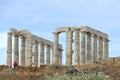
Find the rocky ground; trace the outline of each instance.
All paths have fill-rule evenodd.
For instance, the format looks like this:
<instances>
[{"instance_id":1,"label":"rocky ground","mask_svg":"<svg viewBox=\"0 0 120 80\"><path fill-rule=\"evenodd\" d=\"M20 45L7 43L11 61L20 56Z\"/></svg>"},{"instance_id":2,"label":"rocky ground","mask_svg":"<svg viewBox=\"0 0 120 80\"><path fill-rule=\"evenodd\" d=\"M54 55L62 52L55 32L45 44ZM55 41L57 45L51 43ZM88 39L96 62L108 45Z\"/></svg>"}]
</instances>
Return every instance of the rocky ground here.
<instances>
[{"instance_id":1,"label":"rocky ground","mask_svg":"<svg viewBox=\"0 0 120 80\"><path fill-rule=\"evenodd\" d=\"M110 80L120 80L120 65L119 63L115 63L112 62L108 64L107 62L106 64L104 63L100 64L100 63L91 64L83 66L69 66L71 67L63 66L57 66L51 65L47 66L45 65L41 65L39 68L35 67L22 67L18 66L16 69L10 68L6 66L2 65L0 67L0 80L24 80L22 79L27 80L44 80L44 75L58 76L64 74L68 73L73 74L75 73L75 75L77 71L80 73L81 72L86 73L84 74L94 71L100 71L104 72L109 79ZM75 69L78 70L76 71L71 71L74 69Z\"/></svg>"}]
</instances>

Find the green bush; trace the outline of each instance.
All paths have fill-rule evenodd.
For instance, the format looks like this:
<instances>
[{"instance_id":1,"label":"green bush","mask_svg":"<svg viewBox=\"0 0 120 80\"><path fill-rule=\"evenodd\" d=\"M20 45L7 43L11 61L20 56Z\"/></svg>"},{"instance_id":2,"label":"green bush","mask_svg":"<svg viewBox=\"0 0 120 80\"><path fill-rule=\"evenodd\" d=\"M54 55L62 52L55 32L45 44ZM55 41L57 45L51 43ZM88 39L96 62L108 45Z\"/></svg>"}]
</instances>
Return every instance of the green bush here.
<instances>
[{"instance_id":1,"label":"green bush","mask_svg":"<svg viewBox=\"0 0 120 80\"><path fill-rule=\"evenodd\" d=\"M102 72L92 72L94 73L85 74L79 73L81 74L73 75L67 75L67 74L56 76L52 76L44 75L45 80L109 80L105 78L105 74Z\"/></svg>"}]
</instances>

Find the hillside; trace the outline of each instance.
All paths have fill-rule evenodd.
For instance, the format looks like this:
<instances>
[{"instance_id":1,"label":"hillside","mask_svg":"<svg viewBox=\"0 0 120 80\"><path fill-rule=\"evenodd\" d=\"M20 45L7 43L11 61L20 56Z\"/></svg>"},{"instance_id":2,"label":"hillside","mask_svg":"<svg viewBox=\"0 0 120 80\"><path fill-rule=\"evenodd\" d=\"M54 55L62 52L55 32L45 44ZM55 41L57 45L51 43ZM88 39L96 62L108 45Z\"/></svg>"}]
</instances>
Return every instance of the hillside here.
<instances>
[{"instance_id":1,"label":"hillside","mask_svg":"<svg viewBox=\"0 0 120 80\"><path fill-rule=\"evenodd\" d=\"M45 80L44 77L44 75L57 76L61 75L66 74L66 73L69 69L71 67L64 66L60 66L48 65L50 66L45 65L41 65L41 66L37 68L38 67L22 67L18 66L16 69L10 68L4 65L1 65L0 68L0 80L24 80L22 79L27 80ZM98 63L92 64L81 66L75 66L73 67L79 71L83 71L84 70L88 73L92 71L103 71L101 72L105 73L106 77L110 78L107 80L120 80L120 65L119 61L117 61L113 59L108 61L107 61L104 63L100 63L102 64Z\"/></svg>"}]
</instances>

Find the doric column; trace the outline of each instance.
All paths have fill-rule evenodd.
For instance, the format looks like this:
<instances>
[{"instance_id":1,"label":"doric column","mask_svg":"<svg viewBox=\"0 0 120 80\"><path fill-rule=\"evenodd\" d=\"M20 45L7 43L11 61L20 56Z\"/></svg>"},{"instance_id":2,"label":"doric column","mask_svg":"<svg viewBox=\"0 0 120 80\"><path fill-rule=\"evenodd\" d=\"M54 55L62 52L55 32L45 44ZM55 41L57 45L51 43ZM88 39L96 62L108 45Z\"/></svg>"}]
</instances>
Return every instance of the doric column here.
<instances>
[{"instance_id":1,"label":"doric column","mask_svg":"<svg viewBox=\"0 0 120 80\"><path fill-rule=\"evenodd\" d=\"M26 59L25 61L25 65L28 66L32 66L32 45L33 47L32 35L30 34L28 34L27 39L27 44L26 49L27 47L26 51L27 49L26 54L25 58L26 56L25 60Z\"/></svg>"},{"instance_id":2,"label":"doric column","mask_svg":"<svg viewBox=\"0 0 120 80\"><path fill-rule=\"evenodd\" d=\"M104 49L103 48L104 52L103 50L104 58L104 59L108 58L109 54L108 56L109 51L108 53L109 50L108 49L108 44L109 40L107 39L103 39L103 43Z\"/></svg>"},{"instance_id":3,"label":"doric column","mask_svg":"<svg viewBox=\"0 0 120 80\"><path fill-rule=\"evenodd\" d=\"M48 45L46 45L46 64L49 65L50 63L50 46Z\"/></svg>"},{"instance_id":4,"label":"doric column","mask_svg":"<svg viewBox=\"0 0 120 80\"><path fill-rule=\"evenodd\" d=\"M34 43L34 67L38 67L38 42L36 40Z\"/></svg>"},{"instance_id":5,"label":"doric column","mask_svg":"<svg viewBox=\"0 0 120 80\"><path fill-rule=\"evenodd\" d=\"M40 43L40 65L41 65L45 64L44 59L44 44L42 43Z\"/></svg>"},{"instance_id":6,"label":"doric column","mask_svg":"<svg viewBox=\"0 0 120 80\"><path fill-rule=\"evenodd\" d=\"M11 66L12 64L12 33L8 32L7 47L7 54L6 65Z\"/></svg>"},{"instance_id":7,"label":"doric column","mask_svg":"<svg viewBox=\"0 0 120 80\"><path fill-rule=\"evenodd\" d=\"M93 63L92 62L92 58L91 60L92 56L91 48L92 50L91 46L92 48L91 43L91 33L89 32L87 32L87 59L86 63L89 64Z\"/></svg>"},{"instance_id":8,"label":"doric column","mask_svg":"<svg viewBox=\"0 0 120 80\"><path fill-rule=\"evenodd\" d=\"M103 59L103 41L102 37L99 36L98 39L98 60L100 63Z\"/></svg>"},{"instance_id":9,"label":"doric column","mask_svg":"<svg viewBox=\"0 0 120 80\"><path fill-rule=\"evenodd\" d=\"M92 54L93 58L92 56L92 62L97 61L97 35L95 34L92 35L93 40L92 45Z\"/></svg>"},{"instance_id":10,"label":"doric column","mask_svg":"<svg viewBox=\"0 0 120 80\"><path fill-rule=\"evenodd\" d=\"M59 49L59 65L62 65L62 50L63 52L62 45Z\"/></svg>"},{"instance_id":11,"label":"doric column","mask_svg":"<svg viewBox=\"0 0 120 80\"><path fill-rule=\"evenodd\" d=\"M86 32L85 31L81 31L81 58L80 62L81 60L80 64L82 65L86 64Z\"/></svg>"},{"instance_id":12,"label":"doric column","mask_svg":"<svg viewBox=\"0 0 120 80\"><path fill-rule=\"evenodd\" d=\"M74 65L80 65L80 33L78 28L76 31L75 29L75 44L74 57Z\"/></svg>"},{"instance_id":13,"label":"doric column","mask_svg":"<svg viewBox=\"0 0 120 80\"><path fill-rule=\"evenodd\" d=\"M19 47L18 44L19 46L18 41L19 43L18 39L19 41L18 36L17 34L14 34L14 61L18 62L16 63L19 64Z\"/></svg>"},{"instance_id":14,"label":"doric column","mask_svg":"<svg viewBox=\"0 0 120 80\"><path fill-rule=\"evenodd\" d=\"M66 65L68 66L72 65L72 31L67 31L66 34Z\"/></svg>"},{"instance_id":15,"label":"doric column","mask_svg":"<svg viewBox=\"0 0 120 80\"><path fill-rule=\"evenodd\" d=\"M21 59L20 60L21 66L25 66L25 39L22 35L21 38Z\"/></svg>"},{"instance_id":16,"label":"doric column","mask_svg":"<svg viewBox=\"0 0 120 80\"><path fill-rule=\"evenodd\" d=\"M52 45L52 63L53 65L53 61L54 53L54 47Z\"/></svg>"},{"instance_id":17,"label":"doric column","mask_svg":"<svg viewBox=\"0 0 120 80\"><path fill-rule=\"evenodd\" d=\"M58 54L59 41L59 36L57 35L60 35L56 32L52 33L54 34L54 48L53 61L54 66L55 65L59 65Z\"/></svg>"}]
</instances>

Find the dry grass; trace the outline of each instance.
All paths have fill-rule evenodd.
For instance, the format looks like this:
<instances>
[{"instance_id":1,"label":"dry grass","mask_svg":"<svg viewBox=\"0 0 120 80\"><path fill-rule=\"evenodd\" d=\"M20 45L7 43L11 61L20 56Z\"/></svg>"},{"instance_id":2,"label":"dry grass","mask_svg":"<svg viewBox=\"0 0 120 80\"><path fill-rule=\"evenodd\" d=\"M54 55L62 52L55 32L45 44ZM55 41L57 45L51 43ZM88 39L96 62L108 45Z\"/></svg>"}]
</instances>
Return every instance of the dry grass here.
<instances>
[{"instance_id":1,"label":"dry grass","mask_svg":"<svg viewBox=\"0 0 120 80\"><path fill-rule=\"evenodd\" d=\"M1 65L0 68L0 80L24 80L22 79L27 80L44 80L44 74L52 76L60 75L65 74L69 67L63 66L58 66L52 65L46 66L48 65L42 65L39 67L25 67L19 66L15 69L13 69L3 65ZM114 60L108 60L103 63L99 64L100 63L96 64L92 64L79 66L75 66L76 69L80 70L87 69L85 68L89 69L97 67L101 70L100 71L104 72L105 74L110 76L110 80L120 80L120 63L118 59L118 61L113 59ZM109 69L107 70L103 69L107 66Z\"/></svg>"}]
</instances>

